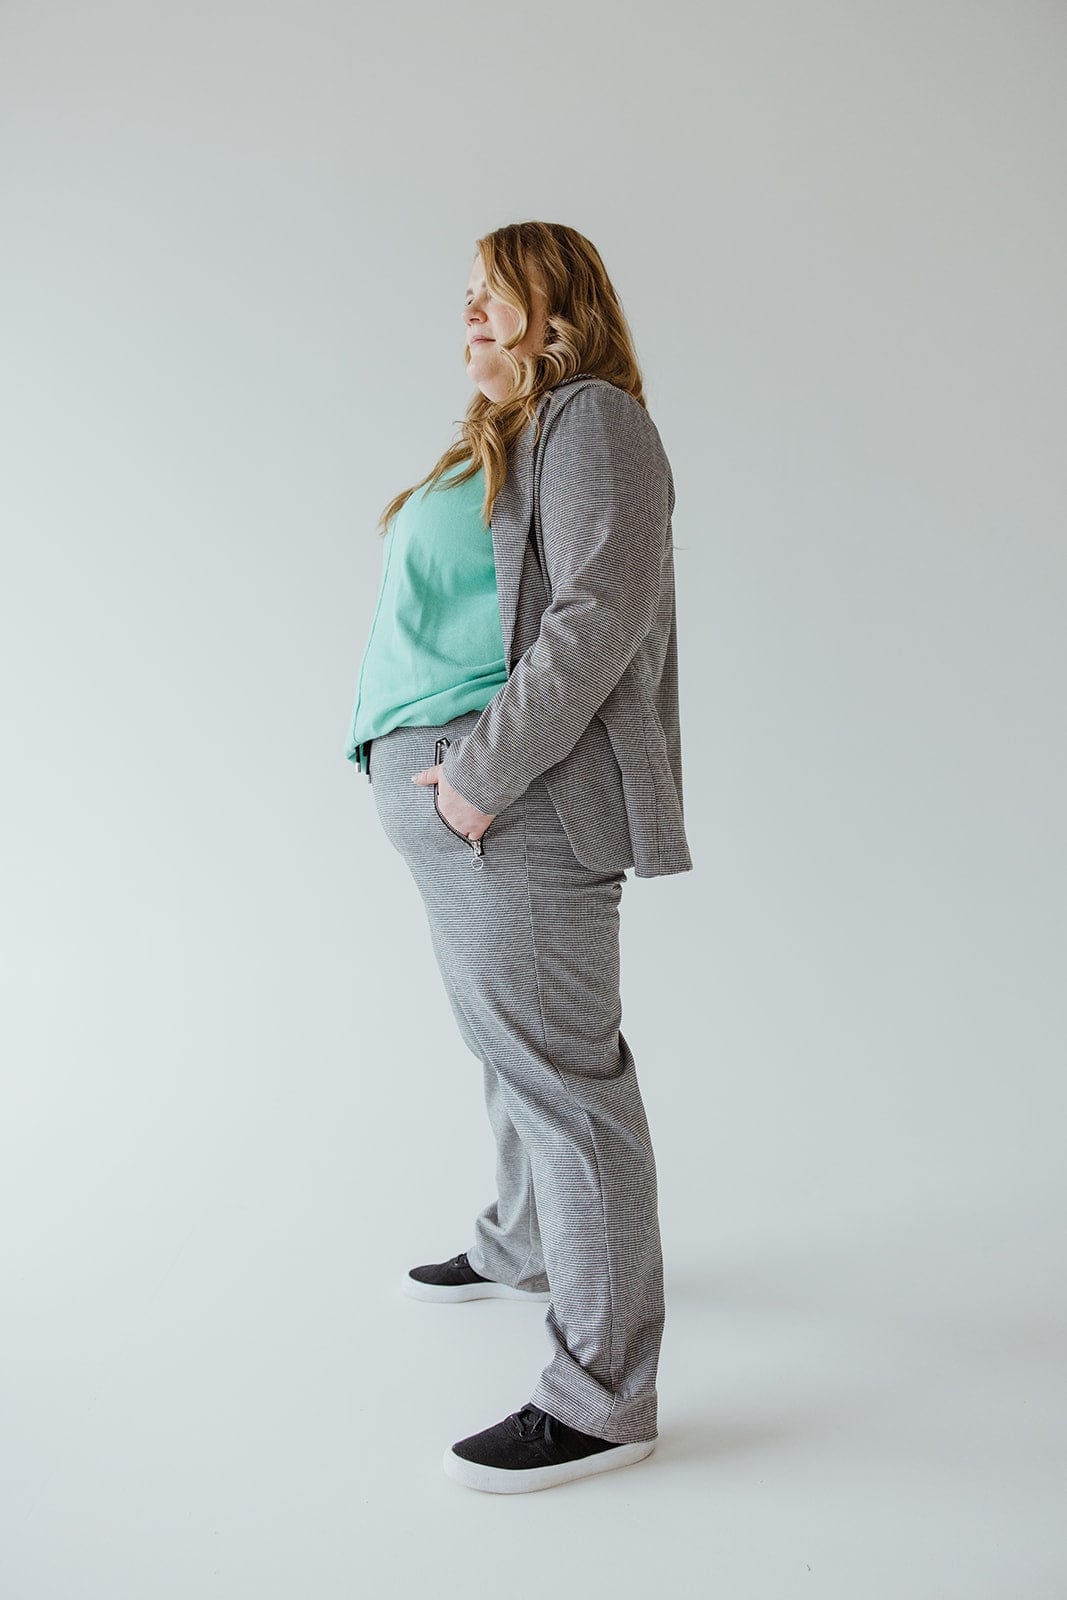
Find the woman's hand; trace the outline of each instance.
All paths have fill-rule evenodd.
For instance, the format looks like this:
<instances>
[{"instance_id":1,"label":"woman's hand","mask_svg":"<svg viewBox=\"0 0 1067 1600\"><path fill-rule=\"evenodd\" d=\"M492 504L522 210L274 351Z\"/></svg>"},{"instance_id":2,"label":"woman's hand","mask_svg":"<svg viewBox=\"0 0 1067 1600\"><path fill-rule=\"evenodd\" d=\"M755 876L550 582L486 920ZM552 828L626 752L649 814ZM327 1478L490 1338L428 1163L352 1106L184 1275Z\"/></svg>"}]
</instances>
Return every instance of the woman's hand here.
<instances>
[{"instance_id":1,"label":"woman's hand","mask_svg":"<svg viewBox=\"0 0 1067 1600\"><path fill-rule=\"evenodd\" d=\"M412 774L412 782L421 785L438 785L438 809L450 825L471 840L480 839L497 814L486 815L467 803L443 776L442 764L437 764Z\"/></svg>"}]
</instances>

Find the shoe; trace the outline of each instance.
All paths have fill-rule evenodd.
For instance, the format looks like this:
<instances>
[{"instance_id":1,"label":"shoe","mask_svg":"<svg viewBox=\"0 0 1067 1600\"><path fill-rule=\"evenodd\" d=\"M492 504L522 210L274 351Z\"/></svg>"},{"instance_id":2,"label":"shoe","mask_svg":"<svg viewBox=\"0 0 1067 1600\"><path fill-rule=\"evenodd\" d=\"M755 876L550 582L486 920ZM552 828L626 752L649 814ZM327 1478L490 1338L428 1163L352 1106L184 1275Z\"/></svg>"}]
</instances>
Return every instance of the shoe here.
<instances>
[{"instance_id":1,"label":"shoe","mask_svg":"<svg viewBox=\"0 0 1067 1600\"><path fill-rule=\"evenodd\" d=\"M454 1444L445 1454L443 1464L446 1475L466 1487L496 1493L519 1493L539 1490L637 1462L653 1452L655 1439L632 1443L617 1443L583 1433L564 1423L530 1402L501 1422Z\"/></svg>"},{"instance_id":2,"label":"shoe","mask_svg":"<svg viewBox=\"0 0 1067 1600\"><path fill-rule=\"evenodd\" d=\"M493 1297L546 1303L551 1299L551 1291L525 1291L484 1277L476 1272L470 1264L466 1252L462 1252L447 1262L413 1267L403 1279L404 1292L416 1299L427 1301L455 1302L480 1298Z\"/></svg>"}]
</instances>

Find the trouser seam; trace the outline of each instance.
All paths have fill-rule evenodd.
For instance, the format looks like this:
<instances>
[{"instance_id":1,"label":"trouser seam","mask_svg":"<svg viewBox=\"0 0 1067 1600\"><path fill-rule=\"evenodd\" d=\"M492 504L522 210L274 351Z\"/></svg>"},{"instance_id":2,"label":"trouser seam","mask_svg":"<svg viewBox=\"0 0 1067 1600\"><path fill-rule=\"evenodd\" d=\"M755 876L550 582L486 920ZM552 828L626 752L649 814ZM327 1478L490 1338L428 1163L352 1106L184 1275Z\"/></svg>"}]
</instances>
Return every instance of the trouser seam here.
<instances>
[{"instance_id":1,"label":"trouser seam","mask_svg":"<svg viewBox=\"0 0 1067 1600\"><path fill-rule=\"evenodd\" d=\"M616 1358L616 1290L611 1271L611 1253L608 1247L608 1228L601 1163L591 1120L585 1108L579 1107L588 1129L596 1169L598 1193L600 1199L605 1266L609 1291L609 1374L612 1391L612 1403L603 1425L607 1426L610 1422L618 1400L618 1387L621 1380L619 1363ZM529 811L528 793L524 795L523 834L524 867L534 980L545 1057L569 1097L577 1103L578 1099L549 1052L533 911L529 849Z\"/></svg>"}]
</instances>

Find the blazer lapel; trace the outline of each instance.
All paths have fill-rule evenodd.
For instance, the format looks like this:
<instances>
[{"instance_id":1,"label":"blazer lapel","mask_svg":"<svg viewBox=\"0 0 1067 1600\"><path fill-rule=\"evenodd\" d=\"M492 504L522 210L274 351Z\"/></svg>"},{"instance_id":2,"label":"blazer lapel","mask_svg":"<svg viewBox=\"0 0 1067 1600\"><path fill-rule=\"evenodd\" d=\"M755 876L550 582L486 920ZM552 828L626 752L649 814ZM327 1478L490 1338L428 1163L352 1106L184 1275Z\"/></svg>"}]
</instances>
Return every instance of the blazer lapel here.
<instances>
[{"instance_id":1,"label":"blazer lapel","mask_svg":"<svg viewBox=\"0 0 1067 1600\"><path fill-rule=\"evenodd\" d=\"M510 452L505 482L494 503L490 526L493 543L505 662L510 675L512 661L512 645L525 553L533 519L535 470L540 443L554 410L568 395L570 385L580 382L583 388L590 381L597 381L592 374L582 372L567 380L548 392L539 404L540 432L535 443L535 422L531 421Z\"/></svg>"},{"instance_id":2,"label":"blazer lapel","mask_svg":"<svg viewBox=\"0 0 1067 1600\"><path fill-rule=\"evenodd\" d=\"M532 422L510 453L505 481L494 502L490 526L493 544L499 607L505 660L509 674L512 666L512 647L520 584L533 510L533 475L534 455L531 446L533 427Z\"/></svg>"}]
</instances>

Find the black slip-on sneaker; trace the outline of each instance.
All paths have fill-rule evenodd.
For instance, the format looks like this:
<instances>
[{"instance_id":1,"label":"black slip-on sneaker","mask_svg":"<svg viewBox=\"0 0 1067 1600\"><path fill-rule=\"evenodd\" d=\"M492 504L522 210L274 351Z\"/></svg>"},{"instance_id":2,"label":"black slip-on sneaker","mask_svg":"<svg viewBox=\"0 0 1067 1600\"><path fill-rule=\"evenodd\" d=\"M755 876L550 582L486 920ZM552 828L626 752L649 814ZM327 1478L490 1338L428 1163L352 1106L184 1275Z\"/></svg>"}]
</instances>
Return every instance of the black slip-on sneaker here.
<instances>
[{"instance_id":1,"label":"black slip-on sneaker","mask_svg":"<svg viewBox=\"0 0 1067 1600\"><path fill-rule=\"evenodd\" d=\"M581 1432L530 1403L493 1426L456 1443L446 1452L442 1463L448 1476L466 1487L495 1493L519 1493L539 1490L637 1462L653 1452L655 1439L631 1443L617 1443Z\"/></svg>"},{"instance_id":2,"label":"black slip-on sneaker","mask_svg":"<svg viewBox=\"0 0 1067 1600\"><path fill-rule=\"evenodd\" d=\"M465 1251L446 1262L413 1267L405 1276L403 1283L404 1292L414 1298L426 1301L452 1302L491 1297L546 1303L551 1299L551 1291L526 1291L483 1277L472 1268Z\"/></svg>"}]
</instances>

